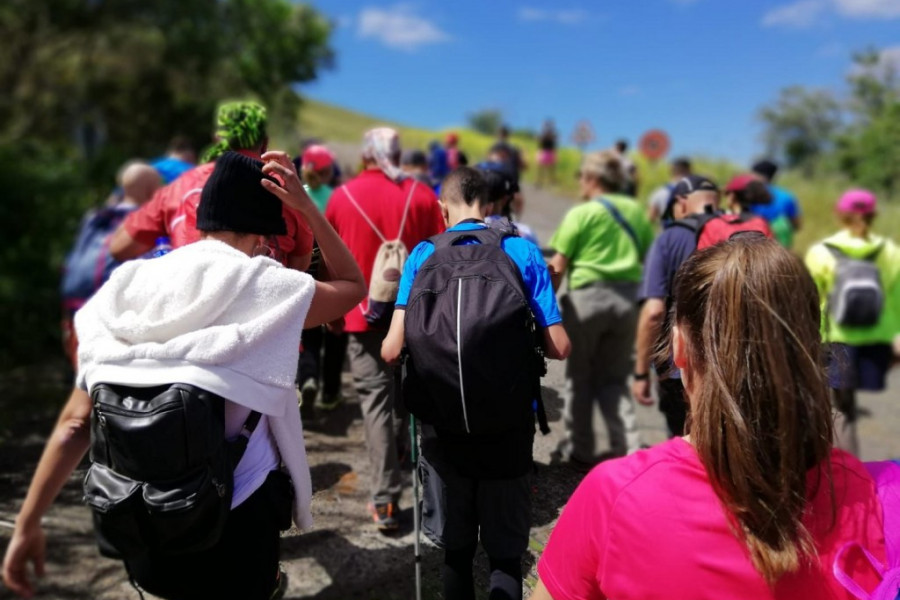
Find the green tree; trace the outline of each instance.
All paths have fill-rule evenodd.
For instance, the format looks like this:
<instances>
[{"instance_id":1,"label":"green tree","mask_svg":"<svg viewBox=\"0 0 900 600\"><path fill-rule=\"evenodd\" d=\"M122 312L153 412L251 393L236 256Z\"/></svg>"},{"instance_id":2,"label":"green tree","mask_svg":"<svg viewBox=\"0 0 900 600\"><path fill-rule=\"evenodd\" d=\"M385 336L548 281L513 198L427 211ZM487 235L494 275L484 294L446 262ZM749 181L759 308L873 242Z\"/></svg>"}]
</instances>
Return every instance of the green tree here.
<instances>
[{"instance_id":1,"label":"green tree","mask_svg":"<svg viewBox=\"0 0 900 600\"><path fill-rule=\"evenodd\" d=\"M840 170L859 185L886 192L890 197L900 192L900 75L897 63L884 53L871 49L854 55L854 65L848 77L851 93L848 103L856 118L849 128L838 138L836 156Z\"/></svg>"},{"instance_id":2,"label":"green tree","mask_svg":"<svg viewBox=\"0 0 900 600\"><path fill-rule=\"evenodd\" d=\"M768 154L781 156L789 167L811 167L814 162L831 148L833 138L841 125L840 104L829 91L809 89L799 86L791 86L780 91L779 96L773 103L760 109L758 116L763 125L763 138Z\"/></svg>"},{"instance_id":3,"label":"green tree","mask_svg":"<svg viewBox=\"0 0 900 600\"><path fill-rule=\"evenodd\" d=\"M900 57L870 48L853 54L853 66L847 78L851 89L849 108L863 121L877 119L894 104L900 101Z\"/></svg>"},{"instance_id":4,"label":"green tree","mask_svg":"<svg viewBox=\"0 0 900 600\"><path fill-rule=\"evenodd\" d=\"M0 183L5 191L0 216L8 226L0 258L0 370L59 353L59 300L57 290L60 265L84 210L103 201L113 186L113 174L128 158L157 156L174 134L189 135L199 148L209 142L216 103L231 97L255 97L268 105L274 127L292 127L300 100L295 88L331 64L330 23L310 6L289 0L181 0L163 3L132 0L5 0L0 3L0 90Z\"/></svg>"},{"instance_id":5,"label":"green tree","mask_svg":"<svg viewBox=\"0 0 900 600\"><path fill-rule=\"evenodd\" d=\"M486 135L495 135L503 123L503 112L497 109L482 109L469 114L468 119L470 127L476 131Z\"/></svg>"}]
</instances>

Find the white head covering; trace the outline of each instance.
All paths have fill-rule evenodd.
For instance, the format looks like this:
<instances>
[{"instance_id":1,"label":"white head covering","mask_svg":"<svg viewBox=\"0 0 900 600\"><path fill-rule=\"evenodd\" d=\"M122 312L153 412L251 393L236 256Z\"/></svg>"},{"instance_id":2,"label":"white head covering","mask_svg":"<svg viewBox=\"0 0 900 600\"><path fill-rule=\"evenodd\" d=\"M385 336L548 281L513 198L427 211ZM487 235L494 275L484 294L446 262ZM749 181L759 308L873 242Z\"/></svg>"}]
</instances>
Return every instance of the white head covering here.
<instances>
[{"instance_id":1,"label":"white head covering","mask_svg":"<svg viewBox=\"0 0 900 600\"><path fill-rule=\"evenodd\" d=\"M394 181L399 181L406 177L405 173L393 163L392 158L398 156L400 152L400 143L397 131L388 127L378 127L365 132L362 150L363 159L373 160L384 174Z\"/></svg>"}]
</instances>

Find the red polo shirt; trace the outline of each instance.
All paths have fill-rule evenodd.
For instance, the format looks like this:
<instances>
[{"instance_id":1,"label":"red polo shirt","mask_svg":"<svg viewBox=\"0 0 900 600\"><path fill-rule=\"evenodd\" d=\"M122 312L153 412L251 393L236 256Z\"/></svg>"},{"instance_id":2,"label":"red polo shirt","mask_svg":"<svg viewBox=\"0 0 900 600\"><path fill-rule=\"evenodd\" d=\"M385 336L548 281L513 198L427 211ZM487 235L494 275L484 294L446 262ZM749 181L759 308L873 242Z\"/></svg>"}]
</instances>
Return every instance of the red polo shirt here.
<instances>
[{"instance_id":1,"label":"red polo shirt","mask_svg":"<svg viewBox=\"0 0 900 600\"><path fill-rule=\"evenodd\" d=\"M153 245L159 236L168 236L174 249L199 240L201 234L196 228L196 214L202 189L213 171L215 163L211 162L192 168L170 184L157 191L151 200L129 215L124 222L125 231L135 240L144 244ZM278 237L279 246L286 257L297 257L311 254L313 245L313 235L308 225L298 212L282 204L283 215L288 233ZM241 151L248 156L259 160L259 154Z\"/></svg>"},{"instance_id":2,"label":"red polo shirt","mask_svg":"<svg viewBox=\"0 0 900 600\"><path fill-rule=\"evenodd\" d=\"M361 208L387 240L400 238L410 252L421 241L444 230L444 223L436 196L429 186L419 183L413 188L414 180L409 177L398 184L392 181L379 170L368 169L344 185L335 189L326 208L325 216L347 245L361 269L368 285L371 279L372 266L382 241L359 211L348 198L346 188ZM353 333L367 332L369 326L363 315L364 303L351 310L346 316L346 331ZM398 232L407 198L412 190L412 196L403 232Z\"/></svg>"}]
</instances>

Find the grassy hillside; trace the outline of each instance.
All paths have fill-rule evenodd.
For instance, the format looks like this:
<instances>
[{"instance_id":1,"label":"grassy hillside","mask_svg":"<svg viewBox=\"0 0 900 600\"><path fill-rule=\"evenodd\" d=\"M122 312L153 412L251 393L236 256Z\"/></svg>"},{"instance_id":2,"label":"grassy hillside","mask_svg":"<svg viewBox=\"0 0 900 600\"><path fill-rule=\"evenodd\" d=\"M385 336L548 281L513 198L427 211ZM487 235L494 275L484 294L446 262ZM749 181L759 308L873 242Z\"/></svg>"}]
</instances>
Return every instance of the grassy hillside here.
<instances>
[{"instance_id":1,"label":"grassy hillside","mask_svg":"<svg viewBox=\"0 0 900 600\"><path fill-rule=\"evenodd\" d=\"M301 110L299 125L301 137L318 137L329 141L359 143L366 129L381 125L391 125L400 132L403 147L426 149L431 140L441 140L449 130L431 131L393 123L307 98ZM830 174L809 177L797 172L788 172L779 177L778 183L794 192L802 206L804 223L795 240L795 249L802 254L814 242L837 230L832 208L840 195L852 183ZM580 153L576 148L564 147L558 154L557 176L559 193L575 199L577 194L576 174L580 161ZM666 162L651 162L638 155L634 155L640 176L639 199L644 203L653 190L668 180L668 166ZM696 172L710 177L723 186L734 175L742 171L742 167L725 160L691 156ZM460 146L473 164L484 159L495 138L464 128L454 129L460 137ZM900 206L882 202L875 230L890 235L900 227ZM523 156L530 166L524 173L524 181L533 182L535 178L536 140L514 137L512 141L522 149ZM284 142L275 135L275 142Z\"/></svg>"}]
</instances>

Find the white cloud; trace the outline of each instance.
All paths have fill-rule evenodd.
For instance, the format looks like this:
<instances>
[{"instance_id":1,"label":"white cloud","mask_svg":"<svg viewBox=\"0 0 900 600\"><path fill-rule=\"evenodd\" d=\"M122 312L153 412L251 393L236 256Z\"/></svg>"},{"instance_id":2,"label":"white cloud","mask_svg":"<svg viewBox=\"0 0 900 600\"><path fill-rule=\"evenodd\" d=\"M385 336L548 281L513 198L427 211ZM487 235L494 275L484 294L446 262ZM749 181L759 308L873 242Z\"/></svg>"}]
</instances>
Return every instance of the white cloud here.
<instances>
[{"instance_id":1,"label":"white cloud","mask_svg":"<svg viewBox=\"0 0 900 600\"><path fill-rule=\"evenodd\" d=\"M587 11L579 9L548 10L530 7L521 7L518 12L518 18L522 21L536 21L553 22L565 25L576 25L586 21L589 15Z\"/></svg>"},{"instance_id":2,"label":"white cloud","mask_svg":"<svg viewBox=\"0 0 900 600\"><path fill-rule=\"evenodd\" d=\"M359 14L358 18L357 35L362 38L373 38L390 47L403 50L411 51L423 45L447 42L452 37L427 19L416 14L411 5L399 4L389 8L365 8Z\"/></svg>"},{"instance_id":3,"label":"white cloud","mask_svg":"<svg viewBox=\"0 0 900 600\"><path fill-rule=\"evenodd\" d=\"M799 1L772 9L763 15L762 26L769 27L806 28L814 25L827 7L823 0L800 0Z\"/></svg>"},{"instance_id":4,"label":"white cloud","mask_svg":"<svg viewBox=\"0 0 900 600\"><path fill-rule=\"evenodd\" d=\"M841 17L863 20L879 19L884 20L900 18L900 0L798 0L792 3L783 5L770 10L763 15L762 25L766 27L808 28L820 22L821 18L829 14Z\"/></svg>"},{"instance_id":5,"label":"white cloud","mask_svg":"<svg viewBox=\"0 0 900 600\"><path fill-rule=\"evenodd\" d=\"M640 87L636 85L627 85L619 88L619 95L627 97L639 95L641 91Z\"/></svg>"},{"instance_id":6,"label":"white cloud","mask_svg":"<svg viewBox=\"0 0 900 600\"><path fill-rule=\"evenodd\" d=\"M887 19L900 18L900 0L833 0L836 9L839 13L852 18L882 18Z\"/></svg>"}]
</instances>

